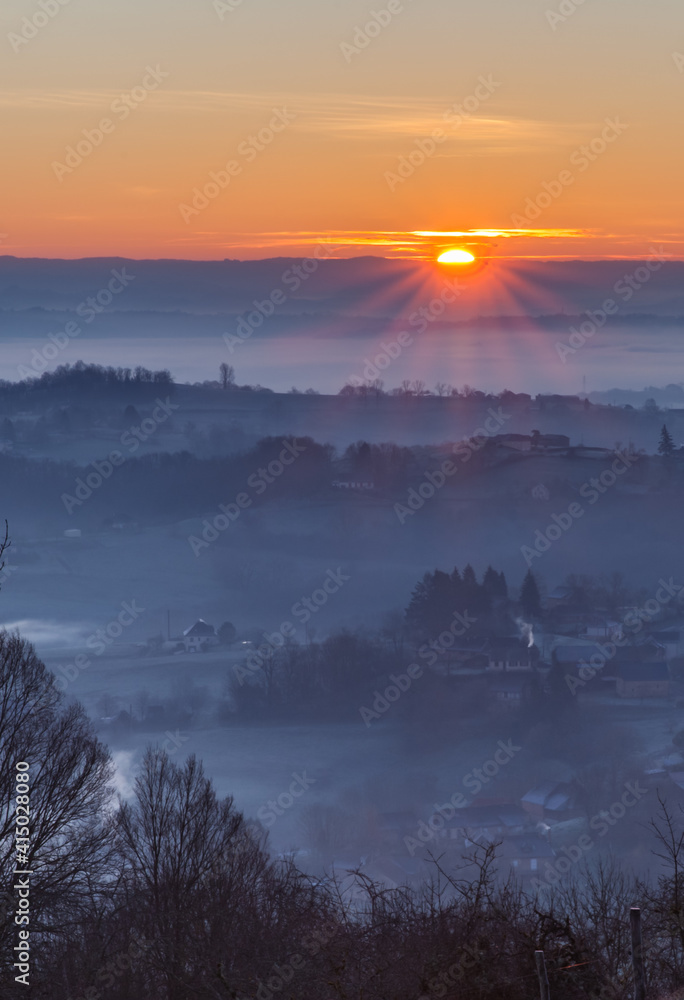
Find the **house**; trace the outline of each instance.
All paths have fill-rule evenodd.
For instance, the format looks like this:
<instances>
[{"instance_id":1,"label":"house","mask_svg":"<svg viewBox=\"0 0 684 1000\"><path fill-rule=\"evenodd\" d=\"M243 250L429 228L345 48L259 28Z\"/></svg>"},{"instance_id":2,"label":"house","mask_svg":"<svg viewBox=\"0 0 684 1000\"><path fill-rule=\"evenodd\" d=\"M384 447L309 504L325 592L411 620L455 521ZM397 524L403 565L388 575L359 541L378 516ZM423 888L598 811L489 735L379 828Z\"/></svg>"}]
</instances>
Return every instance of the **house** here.
<instances>
[{"instance_id":1,"label":"house","mask_svg":"<svg viewBox=\"0 0 684 1000\"><path fill-rule=\"evenodd\" d=\"M504 390L499 397L500 400L503 405L512 406L529 407L531 403L532 399L530 395L526 393L518 393L508 390Z\"/></svg>"},{"instance_id":2,"label":"house","mask_svg":"<svg viewBox=\"0 0 684 1000\"><path fill-rule=\"evenodd\" d=\"M521 799L521 805L531 818L537 821L552 820L559 822L563 820L574 818L576 811L575 795L570 785L563 782L547 781L528 791Z\"/></svg>"},{"instance_id":3,"label":"house","mask_svg":"<svg viewBox=\"0 0 684 1000\"><path fill-rule=\"evenodd\" d=\"M670 685L668 668L665 662L659 661L652 662L624 661L620 660L615 664L615 673L617 678L616 691L618 696L628 698L668 698Z\"/></svg>"},{"instance_id":4,"label":"house","mask_svg":"<svg viewBox=\"0 0 684 1000\"><path fill-rule=\"evenodd\" d=\"M531 450L536 451L548 451L567 450L570 445L570 439L567 435L553 434L541 434L539 430L533 430L530 437L531 443Z\"/></svg>"},{"instance_id":5,"label":"house","mask_svg":"<svg viewBox=\"0 0 684 1000\"><path fill-rule=\"evenodd\" d=\"M591 658L594 654L600 656L602 661L606 661L600 652L598 645L588 643L586 644L577 644L559 645L554 648L552 654L552 660L554 664L558 664L567 667L579 667L589 664Z\"/></svg>"},{"instance_id":6,"label":"house","mask_svg":"<svg viewBox=\"0 0 684 1000\"><path fill-rule=\"evenodd\" d=\"M535 440L533 435L532 447L547 451L559 449L560 450L569 448L570 444L570 439L568 436L559 434L542 434Z\"/></svg>"},{"instance_id":7,"label":"house","mask_svg":"<svg viewBox=\"0 0 684 1000\"><path fill-rule=\"evenodd\" d=\"M569 677L579 681L578 687L583 688L585 693L591 690L605 689L607 681L611 685L614 681L614 665L612 656L603 654L598 644L588 643L584 645L560 645L555 647L551 654L552 670L555 666L557 676L564 676L566 683L570 683ZM610 654L612 648L603 646L606 654Z\"/></svg>"},{"instance_id":8,"label":"house","mask_svg":"<svg viewBox=\"0 0 684 1000\"><path fill-rule=\"evenodd\" d=\"M200 618L193 625L184 631L181 640L187 652L198 652L218 644L219 640L214 627L210 625Z\"/></svg>"},{"instance_id":9,"label":"house","mask_svg":"<svg viewBox=\"0 0 684 1000\"><path fill-rule=\"evenodd\" d=\"M590 616L586 618L584 634L589 638L611 639L622 637L622 624L609 619L605 619L599 616Z\"/></svg>"},{"instance_id":10,"label":"house","mask_svg":"<svg viewBox=\"0 0 684 1000\"><path fill-rule=\"evenodd\" d=\"M517 637L494 637L489 639L484 651L488 656L487 669L491 671L533 671L539 659L539 651L534 644L530 645L527 639L521 639Z\"/></svg>"},{"instance_id":11,"label":"house","mask_svg":"<svg viewBox=\"0 0 684 1000\"><path fill-rule=\"evenodd\" d=\"M526 435L514 433L507 433L493 436L492 440L495 446L504 449L522 452L527 452L531 451L532 443L531 435Z\"/></svg>"}]
</instances>

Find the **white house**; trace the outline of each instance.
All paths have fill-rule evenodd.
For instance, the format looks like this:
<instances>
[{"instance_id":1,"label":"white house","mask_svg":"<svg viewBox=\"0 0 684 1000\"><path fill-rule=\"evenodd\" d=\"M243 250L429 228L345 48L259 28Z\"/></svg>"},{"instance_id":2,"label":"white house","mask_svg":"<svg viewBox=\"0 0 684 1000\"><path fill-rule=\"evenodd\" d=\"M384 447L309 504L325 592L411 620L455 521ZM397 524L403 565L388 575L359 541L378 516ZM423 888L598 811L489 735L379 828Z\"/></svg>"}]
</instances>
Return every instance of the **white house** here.
<instances>
[{"instance_id":1,"label":"white house","mask_svg":"<svg viewBox=\"0 0 684 1000\"><path fill-rule=\"evenodd\" d=\"M200 618L194 624L183 632L182 639L184 645L187 652L198 652L210 646L214 646L218 644L219 640L214 627L210 625Z\"/></svg>"}]
</instances>

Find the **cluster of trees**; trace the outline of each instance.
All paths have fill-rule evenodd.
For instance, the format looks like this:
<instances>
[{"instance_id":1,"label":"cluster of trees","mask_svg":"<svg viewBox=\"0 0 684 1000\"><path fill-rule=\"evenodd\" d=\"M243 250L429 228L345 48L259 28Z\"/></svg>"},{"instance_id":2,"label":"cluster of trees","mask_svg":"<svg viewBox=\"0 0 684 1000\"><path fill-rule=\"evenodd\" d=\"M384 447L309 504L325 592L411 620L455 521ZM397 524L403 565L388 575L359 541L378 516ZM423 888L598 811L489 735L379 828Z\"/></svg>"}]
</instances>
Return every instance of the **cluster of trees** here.
<instances>
[{"instance_id":1,"label":"cluster of trees","mask_svg":"<svg viewBox=\"0 0 684 1000\"><path fill-rule=\"evenodd\" d=\"M283 450L283 438L273 436L256 440L237 425L213 426L207 433L188 421L183 428L190 451L133 454L115 438L111 447L122 454L124 462L87 499L87 503L72 505L70 509L78 509L79 521L98 526L112 511L127 512L133 519L143 522L148 518L190 517L205 513L246 491L256 504L286 496L313 498L327 493L338 477L372 481L377 488L398 491L410 485L435 458L431 450L421 446L403 447L390 443L374 445L362 441L348 447L339 458L333 446L318 443L308 436L296 440L301 452L283 475L272 477L267 470ZM0 453L0 477L7 488L3 498L9 517L43 514L46 508L61 510L60 497L74 496L78 481L97 471L102 462L84 466L47 459L32 459L16 452ZM86 407L56 407L49 416L28 424L6 418L0 422L0 441L42 444L53 430L65 435L87 423L89 411ZM117 429L141 423L147 408L130 406L116 415ZM486 460L485 449L474 454L463 475L474 475ZM173 431L173 416L162 426L161 433Z\"/></svg>"},{"instance_id":2,"label":"cluster of trees","mask_svg":"<svg viewBox=\"0 0 684 1000\"><path fill-rule=\"evenodd\" d=\"M80 360L72 364L59 365L52 371L16 382L0 380L0 394L19 395L40 390L60 390L75 393L114 388L136 389L144 387L167 391L175 384L169 370L154 371L141 366L132 368L105 366L97 364L88 364Z\"/></svg>"},{"instance_id":3,"label":"cluster of trees","mask_svg":"<svg viewBox=\"0 0 684 1000\"><path fill-rule=\"evenodd\" d=\"M508 588L503 572L497 572L490 565L479 583L472 565L468 564L461 574L456 566L450 574L438 569L426 574L413 590L410 601L405 613L407 623L417 634L427 638L436 636L449 626L455 614L469 614L478 620L471 625L473 635L498 629L503 622L505 630L513 625L509 615ZM493 623L493 617L499 620Z\"/></svg>"},{"instance_id":4,"label":"cluster of trees","mask_svg":"<svg viewBox=\"0 0 684 1000\"><path fill-rule=\"evenodd\" d=\"M356 383L347 382L339 392L340 396L365 398L386 396L405 397L424 397L429 396L457 398L483 402L498 402L513 405L516 401L521 403L530 402L530 396L526 394L519 394L506 389L497 394L487 393L465 384L460 390L449 383L437 382L431 390L423 379L403 380L399 386L391 389L385 389L384 381L379 378L362 380Z\"/></svg>"},{"instance_id":5,"label":"cluster of trees","mask_svg":"<svg viewBox=\"0 0 684 1000\"><path fill-rule=\"evenodd\" d=\"M81 487L80 504L69 504L78 514L80 524L100 525L113 511L124 512L139 520L196 516L231 500L239 493L247 492L255 505L285 496L311 497L331 486L333 448L318 444L309 438L297 438L301 452L283 474L276 477L268 473L269 464L276 461L283 449L283 437L268 437L260 440L250 451L225 457L199 458L187 452L153 454L128 458L88 496ZM31 460L21 455L0 454L0 478L5 486L3 498L9 518L43 514L46 508L62 510L61 496L75 497L78 482L97 470L96 464L85 467L63 462Z\"/></svg>"},{"instance_id":6,"label":"cluster of trees","mask_svg":"<svg viewBox=\"0 0 684 1000\"><path fill-rule=\"evenodd\" d=\"M681 887L684 836L667 807L653 825L663 866L654 884L631 877L615 865L579 866L556 886L532 895L512 879L497 878L496 845L482 845L455 870L434 861L434 880L419 891L385 889L358 871L354 896L346 883L307 876L289 861L271 859L261 825L246 820L229 797L221 800L195 757L177 763L157 747L146 751L129 801L113 799L111 758L78 705L69 705L30 646L17 636L0 635L0 875L4 889L0 911L0 973L6 998L25 996L14 966L19 927L13 920L17 909L14 793L16 761L28 762L32 824L25 869L31 871L29 936L31 994L43 1000L230 1000L271 1000L279 996L413 1000L418 997L475 995L480 1000L526 1000L535 988L534 949L544 949L554 991L570 1000L591 997L625 1000L632 995L628 908L639 902L645 915L645 954L652 996L675 989L684 975Z\"/></svg>"},{"instance_id":7,"label":"cluster of trees","mask_svg":"<svg viewBox=\"0 0 684 1000\"><path fill-rule=\"evenodd\" d=\"M228 676L227 689L230 699L224 718L229 719L235 712L246 718L323 718L345 720L359 717L359 707L381 681L399 666L395 650L382 641L381 637L371 637L345 630L332 634L322 642L313 642L302 645L288 638L281 648L266 649L262 646L247 656L243 664L235 667Z\"/></svg>"},{"instance_id":8,"label":"cluster of trees","mask_svg":"<svg viewBox=\"0 0 684 1000\"><path fill-rule=\"evenodd\" d=\"M570 574L566 576L561 587L563 594L562 607L584 614L592 612L605 613L615 617L619 616L625 608L641 605L653 594L646 588L637 588L630 586L622 573L616 571L606 575L595 576L590 574ZM554 612L551 608L546 614L553 620Z\"/></svg>"},{"instance_id":9,"label":"cluster of trees","mask_svg":"<svg viewBox=\"0 0 684 1000\"><path fill-rule=\"evenodd\" d=\"M461 575L456 567L450 575L438 569L426 574L413 590L405 615L407 623L414 632L423 637L435 636L447 626L455 613L467 611L479 619L472 626L472 634L502 634L514 628L514 619L521 613L529 622L548 617L552 621L558 612L554 609L544 610L540 586L532 571L528 570L522 582L518 599L510 600L505 575L488 566L480 583L471 565L467 565ZM616 572L598 577L587 574L569 574L562 585L562 608L580 613L606 613L617 617L626 607L638 605L649 597L647 589L636 589L628 585L622 573Z\"/></svg>"}]
</instances>

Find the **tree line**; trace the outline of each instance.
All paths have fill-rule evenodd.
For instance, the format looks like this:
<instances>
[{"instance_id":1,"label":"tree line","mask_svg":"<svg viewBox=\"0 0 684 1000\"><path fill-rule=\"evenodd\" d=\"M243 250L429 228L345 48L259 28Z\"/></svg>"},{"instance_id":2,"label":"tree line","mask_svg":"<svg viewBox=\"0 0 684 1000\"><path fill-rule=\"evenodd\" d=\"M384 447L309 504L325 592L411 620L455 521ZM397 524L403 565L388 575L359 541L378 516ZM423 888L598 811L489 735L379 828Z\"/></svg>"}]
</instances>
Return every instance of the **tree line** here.
<instances>
[{"instance_id":1,"label":"tree line","mask_svg":"<svg viewBox=\"0 0 684 1000\"><path fill-rule=\"evenodd\" d=\"M59 365L54 370L13 382L6 380L0 380L0 400L3 396L18 396L48 390L66 391L76 394L80 392L85 393L103 389L122 389L151 388L157 390L168 390L175 385L169 370L151 370L142 366L124 367L105 366L80 361Z\"/></svg>"},{"instance_id":2,"label":"tree line","mask_svg":"<svg viewBox=\"0 0 684 1000\"><path fill-rule=\"evenodd\" d=\"M238 810L230 796L221 800L195 757L177 762L155 746L146 751L130 799L117 799L112 792L113 767L108 749L99 741L80 706L67 701L30 645L18 636L0 636L0 871L4 888L0 910L0 970L3 998L24 996L12 958L18 940L13 799L15 762L27 761L32 822L26 865L31 874L29 937L31 995L48 1000L236 1000L272 1000L277 997L395 1000L458 996L489 1000L526 1000L534 990L534 949L544 949L555 994L574 1000L590 997L626 1000L631 994L627 909L638 902L645 913L646 959L652 995L676 988L684 974L681 889L682 825L663 802L654 826L662 868L651 883L604 862L591 870L578 864L576 875L533 895L514 879L497 876L497 845L484 844L451 870L433 860L433 879L421 889L389 889L359 872L344 877L311 878L287 859L272 859L264 833Z\"/></svg>"}]
</instances>

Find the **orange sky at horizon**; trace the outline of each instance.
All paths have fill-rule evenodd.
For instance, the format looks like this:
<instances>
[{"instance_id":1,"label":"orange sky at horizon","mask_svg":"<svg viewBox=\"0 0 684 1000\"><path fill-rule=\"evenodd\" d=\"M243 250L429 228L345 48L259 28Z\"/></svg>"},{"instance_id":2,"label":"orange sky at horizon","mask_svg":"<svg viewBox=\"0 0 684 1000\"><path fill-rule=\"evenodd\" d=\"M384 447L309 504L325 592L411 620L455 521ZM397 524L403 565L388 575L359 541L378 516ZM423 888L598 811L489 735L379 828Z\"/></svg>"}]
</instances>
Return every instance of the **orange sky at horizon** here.
<instances>
[{"instance_id":1,"label":"orange sky at horizon","mask_svg":"<svg viewBox=\"0 0 684 1000\"><path fill-rule=\"evenodd\" d=\"M522 0L514 12L504 0L486 0L472 9L456 10L444 0L397 0L371 38L368 4L355 0L333 10L313 0L294 0L286 11L273 0L232 0L231 4L150 1L143 11L127 0L115 10L70 4L32 32L25 0L8 0L0 16L10 50L0 69L0 106L6 155L0 168L5 196L0 220L0 253L26 257L249 258L308 255L320 243L339 256L374 255L430 259L454 245L480 257L563 259L640 258L659 246L674 259L684 258L684 196L680 185L681 131L673 127L684 93L684 61L671 42L679 34L684 49L684 18L675 0L655 0L647 12L636 0L578 4L571 16L550 24L546 0Z\"/></svg>"}]
</instances>

